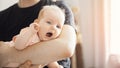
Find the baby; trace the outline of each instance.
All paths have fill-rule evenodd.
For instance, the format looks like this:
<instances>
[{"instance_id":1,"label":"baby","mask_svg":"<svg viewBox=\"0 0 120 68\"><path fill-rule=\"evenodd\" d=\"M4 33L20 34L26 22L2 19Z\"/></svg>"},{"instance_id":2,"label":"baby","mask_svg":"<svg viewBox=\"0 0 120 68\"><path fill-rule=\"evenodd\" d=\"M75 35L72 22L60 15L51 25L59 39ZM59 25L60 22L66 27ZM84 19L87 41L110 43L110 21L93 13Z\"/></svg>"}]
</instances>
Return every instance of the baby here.
<instances>
[{"instance_id":1,"label":"baby","mask_svg":"<svg viewBox=\"0 0 120 68\"><path fill-rule=\"evenodd\" d=\"M19 32L21 33L13 37L13 40L10 42L5 42L10 44L10 45L15 47L16 49L21 50L22 50L33 44L40 42L45 41L51 40L57 38L60 34L62 30L63 24L64 26L65 18L65 14L63 10L58 7L54 5L50 5L48 6L44 6L41 11L40 11L37 19L35 19L33 23L31 23L29 27L24 28ZM64 68L56 62L51 62L53 63L49 63L48 66L47 64L48 68ZM12 64L8 64L7 67L8 67Z\"/></svg>"}]
</instances>

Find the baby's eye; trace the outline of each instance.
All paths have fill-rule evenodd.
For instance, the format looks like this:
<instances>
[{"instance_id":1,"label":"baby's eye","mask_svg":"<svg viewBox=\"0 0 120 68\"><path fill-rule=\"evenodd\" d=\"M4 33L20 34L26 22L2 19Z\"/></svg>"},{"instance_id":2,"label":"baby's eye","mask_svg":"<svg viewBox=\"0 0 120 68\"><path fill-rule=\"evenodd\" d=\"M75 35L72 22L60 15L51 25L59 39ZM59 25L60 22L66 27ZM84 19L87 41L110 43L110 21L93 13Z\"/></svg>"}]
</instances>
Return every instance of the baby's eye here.
<instances>
[{"instance_id":1,"label":"baby's eye","mask_svg":"<svg viewBox=\"0 0 120 68\"><path fill-rule=\"evenodd\" d=\"M51 22L49 21L46 22L49 24L51 24Z\"/></svg>"},{"instance_id":2,"label":"baby's eye","mask_svg":"<svg viewBox=\"0 0 120 68\"><path fill-rule=\"evenodd\" d=\"M60 28L60 26L58 25L55 27Z\"/></svg>"}]
</instances>

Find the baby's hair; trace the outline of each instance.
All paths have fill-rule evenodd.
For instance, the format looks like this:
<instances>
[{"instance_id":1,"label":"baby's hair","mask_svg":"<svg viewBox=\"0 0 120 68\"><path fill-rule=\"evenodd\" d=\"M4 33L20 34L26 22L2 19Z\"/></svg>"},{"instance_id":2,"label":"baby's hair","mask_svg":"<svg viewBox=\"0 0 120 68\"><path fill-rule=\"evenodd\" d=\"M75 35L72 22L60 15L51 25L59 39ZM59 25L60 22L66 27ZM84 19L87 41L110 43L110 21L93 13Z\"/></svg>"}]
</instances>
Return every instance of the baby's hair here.
<instances>
[{"instance_id":1,"label":"baby's hair","mask_svg":"<svg viewBox=\"0 0 120 68\"><path fill-rule=\"evenodd\" d=\"M56 10L55 11L57 10L56 14L57 12L63 12L64 16L65 16L65 14L64 10L63 10L57 6L55 5L46 5L45 7L44 5L39 14L40 17L37 18L42 18L42 17L44 13L44 12L48 10L49 11L50 10L54 10L52 11ZM61 14L63 13L61 13L59 13Z\"/></svg>"}]
</instances>

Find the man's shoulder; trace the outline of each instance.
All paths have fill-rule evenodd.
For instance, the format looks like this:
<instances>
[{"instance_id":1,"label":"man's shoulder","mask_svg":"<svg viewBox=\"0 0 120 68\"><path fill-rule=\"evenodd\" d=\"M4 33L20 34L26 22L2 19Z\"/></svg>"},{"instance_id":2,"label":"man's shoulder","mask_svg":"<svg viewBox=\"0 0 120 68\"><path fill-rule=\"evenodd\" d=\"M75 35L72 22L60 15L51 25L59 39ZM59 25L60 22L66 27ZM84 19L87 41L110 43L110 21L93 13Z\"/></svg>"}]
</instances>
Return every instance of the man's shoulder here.
<instances>
[{"instance_id":1,"label":"man's shoulder","mask_svg":"<svg viewBox=\"0 0 120 68\"><path fill-rule=\"evenodd\" d=\"M12 10L16 7L16 4L13 5L1 11L0 12L0 23L4 23L4 20L5 22L7 18L8 20L9 15L10 15Z\"/></svg>"}]
</instances>

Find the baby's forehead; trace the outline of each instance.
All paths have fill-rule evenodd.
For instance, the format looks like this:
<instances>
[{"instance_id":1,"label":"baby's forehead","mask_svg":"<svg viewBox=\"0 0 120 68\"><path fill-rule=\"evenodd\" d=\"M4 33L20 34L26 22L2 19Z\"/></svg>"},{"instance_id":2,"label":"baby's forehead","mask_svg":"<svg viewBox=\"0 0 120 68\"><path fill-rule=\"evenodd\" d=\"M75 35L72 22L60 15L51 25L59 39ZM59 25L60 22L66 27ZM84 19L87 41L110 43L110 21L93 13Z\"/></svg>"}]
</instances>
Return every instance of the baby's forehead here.
<instances>
[{"instance_id":1,"label":"baby's forehead","mask_svg":"<svg viewBox=\"0 0 120 68\"><path fill-rule=\"evenodd\" d=\"M50 11L58 13L63 13L62 9L55 5L48 5L50 6L46 5L48 6L44 6L42 10L45 12L49 12Z\"/></svg>"},{"instance_id":2,"label":"baby's forehead","mask_svg":"<svg viewBox=\"0 0 120 68\"><path fill-rule=\"evenodd\" d=\"M45 16L53 18L57 20L58 18L58 21L63 20L65 20L65 14L63 10L57 6L53 5L49 5L51 6L44 6L41 12L42 12L43 16L47 17Z\"/></svg>"},{"instance_id":3,"label":"baby's forehead","mask_svg":"<svg viewBox=\"0 0 120 68\"><path fill-rule=\"evenodd\" d=\"M45 5L47 6L43 6L43 7L40 11L38 17L43 16L46 14L49 14L47 15L52 14L56 14L63 15L64 17L65 13L66 12L62 11L64 10L59 7L55 5Z\"/></svg>"}]
</instances>

